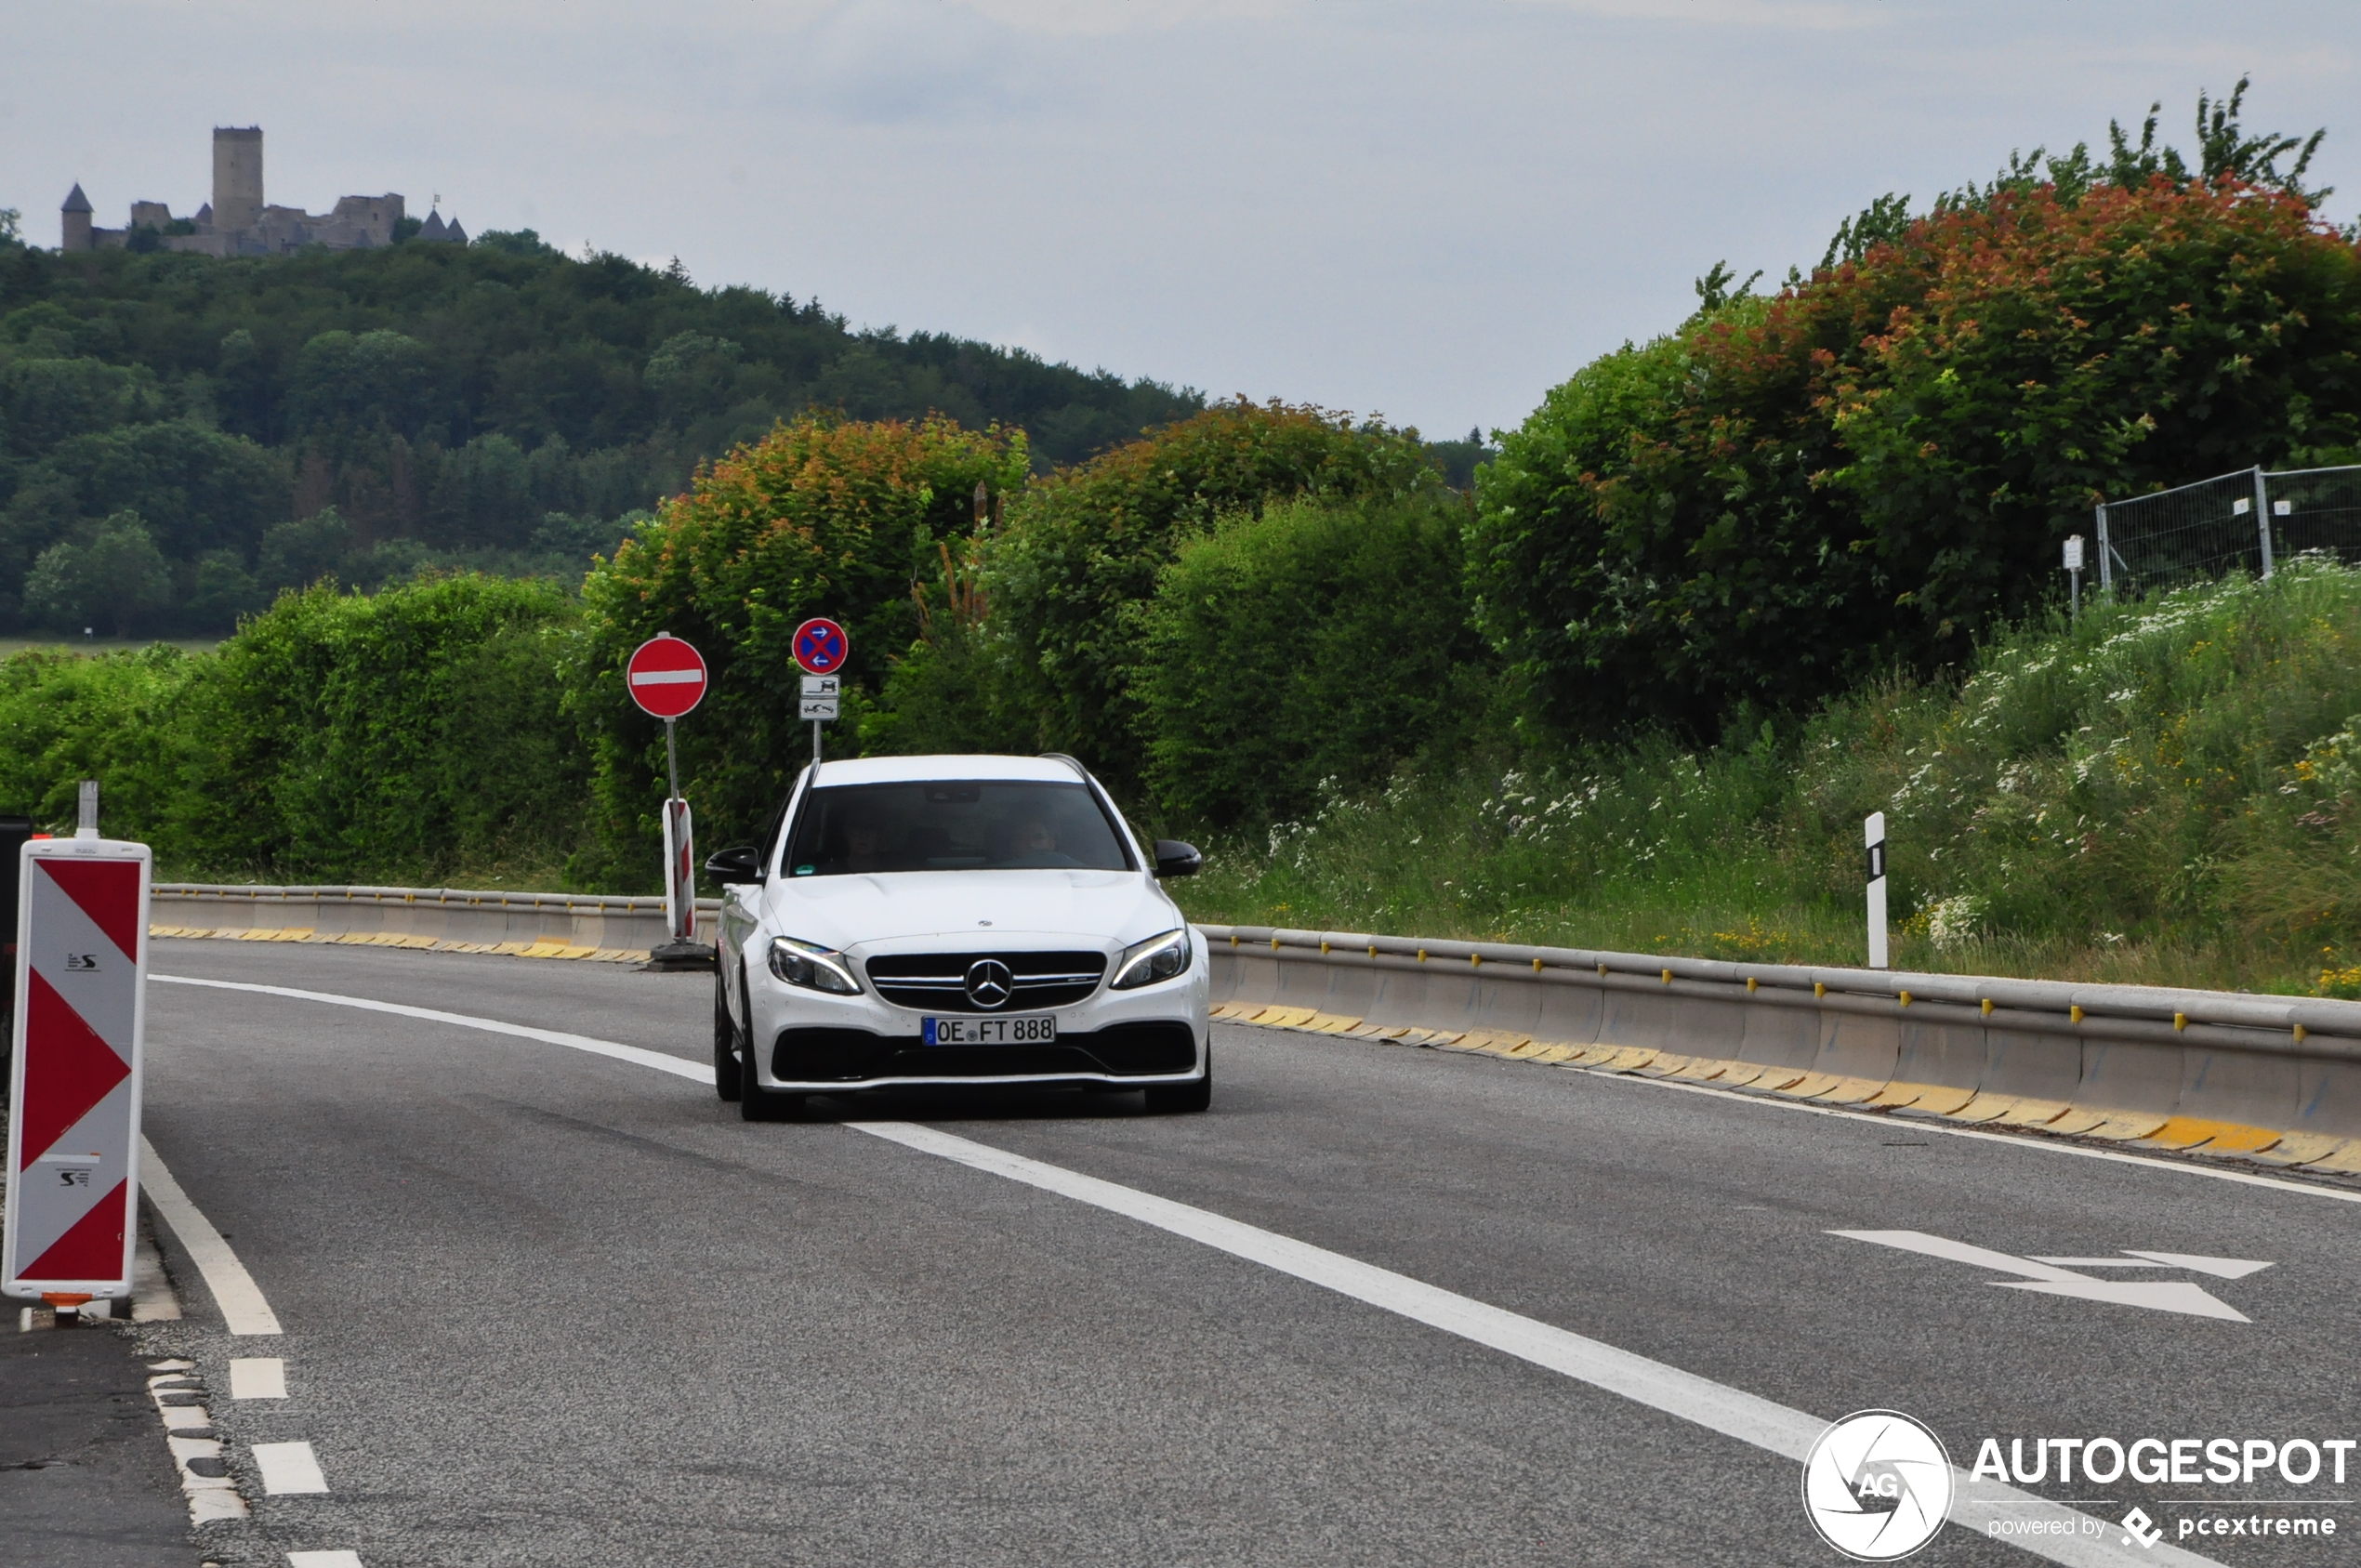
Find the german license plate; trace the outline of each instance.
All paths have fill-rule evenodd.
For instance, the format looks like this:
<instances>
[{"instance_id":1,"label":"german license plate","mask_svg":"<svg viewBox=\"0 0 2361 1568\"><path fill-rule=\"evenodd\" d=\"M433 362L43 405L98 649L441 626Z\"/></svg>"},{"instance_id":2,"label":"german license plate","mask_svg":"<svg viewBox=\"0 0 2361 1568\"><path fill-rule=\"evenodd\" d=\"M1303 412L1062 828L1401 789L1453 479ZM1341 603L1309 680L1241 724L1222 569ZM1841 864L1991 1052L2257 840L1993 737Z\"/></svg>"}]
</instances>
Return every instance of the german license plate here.
<instances>
[{"instance_id":1,"label":"german license plate","mask_svg":"<svg viewBox=\"0 0 2361 1568\"><path fill-rule=\"evenodd\" d=\"M991 1018L924 1018L923 1026L924 1042L929 1046L987 1046L1053 1043L1058 1035L1054 1015L1021 1015Z\"/></svg>"}]
</instances>

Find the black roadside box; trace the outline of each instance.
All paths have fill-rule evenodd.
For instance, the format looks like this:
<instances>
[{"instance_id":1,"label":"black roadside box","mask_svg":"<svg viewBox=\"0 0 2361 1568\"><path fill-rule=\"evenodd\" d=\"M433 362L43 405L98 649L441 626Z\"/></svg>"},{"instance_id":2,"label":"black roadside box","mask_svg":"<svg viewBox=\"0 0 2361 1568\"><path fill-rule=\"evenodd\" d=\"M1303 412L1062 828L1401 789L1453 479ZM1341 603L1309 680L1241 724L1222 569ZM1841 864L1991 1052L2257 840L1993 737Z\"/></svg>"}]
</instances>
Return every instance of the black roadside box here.
<instances>
[{"instance_id":1,"label":"black roadside box","mask_svg":"<svg viewBox=\"0 0 2361 1568\"><path fill-rule=\"evenodd\" d=\"M18 940L20 848L33 837L34 830L32 819L21 815L0 815L0 952L8 959L11 975ZM12 985L0 993L0 1012L7 1008L11 1002Z\"/></svg>"},{"instance_id":2,"label":"black roadside box","mask_svg":"<svg viewBox=\"0 0 2361 1568\"><path fill-rule=\"evenodd\" d=\"M33 819L20 815L0 815L0 960L5 960L5 969L0 969L0 1103L7 1100L12 1044L14 985L18 935L20 848L33 836Z\"/></svg>"}]
</instances>

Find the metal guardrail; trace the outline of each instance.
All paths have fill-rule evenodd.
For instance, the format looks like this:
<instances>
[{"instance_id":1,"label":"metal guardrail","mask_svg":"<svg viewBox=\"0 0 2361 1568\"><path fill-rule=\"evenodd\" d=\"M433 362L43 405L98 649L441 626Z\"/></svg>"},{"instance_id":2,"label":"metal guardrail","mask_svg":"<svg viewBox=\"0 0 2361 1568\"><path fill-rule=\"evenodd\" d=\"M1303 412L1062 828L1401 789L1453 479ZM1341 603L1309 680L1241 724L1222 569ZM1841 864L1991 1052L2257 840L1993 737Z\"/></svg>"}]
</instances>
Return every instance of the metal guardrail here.
<instances>
[{"instance_id":1,"label":"metal guardrail","mask_svg":"<svg viewBox=\"0 0 2361 1568\"><path fill-rule=\"evenodd\" d=\"M291 941L380 942L399 945L476 951L532 946L532 955L631 957L642 958L669 939L661 898L501 890L389 887L166 883L154 886L152 920L162 935L228 935ZM707 933L718 924L719 899L697 900L698 927Z\"/></svg>"},{"instance_id":2,"label":"metal guardrail","mask_svg":"<svg viewBox=\"0 0 2361 1568\"><path fill-rule=\"evenodd\" d=\"M652 897L365 886L158 883L152 889L156 898L202 902L208 899L265 903L279 902L426 904L430 906L508 909L590 914L663 914L664 899ZM718 910L721 902L715 899L698 899L699 911Z\"/></svg>"},{"instance_id":3,"label":"metal guardrail","mask_svg":"<svg viewBox=\"0 0 2361 1568\"><path fill-rule=\"evenodd\" d=\"M1565 1065L1688 1079L1758 1092L2361 1175L2361 1003L2205 991L1767 964L1344 932L1211 925L1213 995L1221 1017L1330 1033L1397 1038Z\"/></svg>"},{"instance_id":4,"label":"metal guardrail","mask_svg":"<svg viewBox=\"0 0 2361 1568\"><path fill-rule=\"evenodd\" d=\"M2199 1044L2330 1060L2361 1061L2361 1002L2177 989L1758 963L1369 934L1207 925L1198 928L1231 952L1325 959L1376 971L1436 974L1457 966L1489 980L1787 1006L2002 1028L2074 1029L2083 1035L2166 1044Z\"/></svg>"}]
</instances>

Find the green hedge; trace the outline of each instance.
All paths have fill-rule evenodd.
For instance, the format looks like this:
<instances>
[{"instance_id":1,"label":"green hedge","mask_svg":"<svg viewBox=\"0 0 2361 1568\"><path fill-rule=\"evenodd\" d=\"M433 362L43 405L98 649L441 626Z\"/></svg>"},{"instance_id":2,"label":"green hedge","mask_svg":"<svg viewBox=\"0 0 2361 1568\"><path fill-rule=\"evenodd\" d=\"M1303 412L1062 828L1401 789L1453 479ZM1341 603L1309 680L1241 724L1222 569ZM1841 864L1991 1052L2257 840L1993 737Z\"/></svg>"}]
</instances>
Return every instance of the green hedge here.
<instances>
[{"instance_id":1,"label":"green hedge","mask_svg":"<svg viewBox=\"0 0 2361 1568\"><path fill-rule=\"evenodd\" d=\"M149 840L167 874L336 881L436 881L458 868L550 878L585 835L586 746L563 707L558 675L563 645L578 634L579 611L561 591L542 583L456 575L368 597L321 588L285 596L212 654L187 655L165 647L98 658L28 652L0 663L0 808L24 810L55 827L71 826L76 780L99 779L106 831Z\"/></svg>"},{"instance_id":2,"label":"green hedge","mask_svg":"<svg viewBox=\"0 0 2361 1568\"><path fill-rule=\"evenodd\" d=\"M1295 500L1229 519L1180 546L1143 612L1141 663L1132 675L1149 743L1148 778L1156 802L1180 821L1225 826L1303 811L1324 789L1360 791L1383 784L1400 763L1444 737L1481 731L1497 685L1497 669L1468 621L1461 540L1464 507L1438 496L1391 501Z\"/></svg>"}]
</instances>

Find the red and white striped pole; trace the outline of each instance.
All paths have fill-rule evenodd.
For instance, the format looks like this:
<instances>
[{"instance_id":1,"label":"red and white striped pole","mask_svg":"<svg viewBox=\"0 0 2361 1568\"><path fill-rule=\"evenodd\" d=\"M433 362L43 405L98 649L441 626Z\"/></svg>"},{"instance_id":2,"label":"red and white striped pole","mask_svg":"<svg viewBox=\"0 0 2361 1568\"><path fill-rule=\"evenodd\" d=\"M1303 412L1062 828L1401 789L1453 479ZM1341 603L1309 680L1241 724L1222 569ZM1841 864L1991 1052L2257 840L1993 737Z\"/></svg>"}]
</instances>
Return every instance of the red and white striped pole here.
<instances>
[{"instance_id":1,"label":"red and white striped pole","mask_svg":"<svg viewBox=\"0 0 2361 1568\"><path fill-rule=\"evenodd\" d=\"M82 826L73 839L35 839L20 849L6 1209L0 1213L0 1293L76 1310L88 1301L129 1297L136 1228L142 1046L152 858L146 845L99 837L95 785L83 785Z\"/></svg>"}]
</instances>

